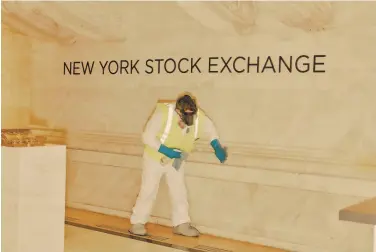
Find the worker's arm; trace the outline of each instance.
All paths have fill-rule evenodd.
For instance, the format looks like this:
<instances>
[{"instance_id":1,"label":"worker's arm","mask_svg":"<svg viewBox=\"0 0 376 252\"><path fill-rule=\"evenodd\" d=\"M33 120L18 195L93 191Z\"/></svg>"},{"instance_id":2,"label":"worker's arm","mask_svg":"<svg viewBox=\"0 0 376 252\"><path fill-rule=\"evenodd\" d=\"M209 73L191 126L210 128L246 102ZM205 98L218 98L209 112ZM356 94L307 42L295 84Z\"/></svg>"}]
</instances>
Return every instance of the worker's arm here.
<instances>
[{"instance_id":1,"label":"worker's arm","mask_svg":"<svg viewBox=\"0 0 376 252\"><path fill-rule=\"evenodd\" d=\"M219 136L216 128L212 120L206 115L204 115L203 120L203 127L204 135L209 138L210 142L211 142L216 139L219 139Z\"/></svg>"},{"instance_id":2,"label":"worker's arm","mask_svg":"<svg viewBox=\"0 0 376 252\"><path fill-rule=\"evenodd\" d=\"M143 133L142 138L144 144L149 146L159 152L171 158L179 158L181 154L181 153L175 151L162 144L160 140L156 137L164 124L163 120L163 116L161 112L157 109L156 109L151 117L147 123L145 129Z\"/></svg>"},{"instance_id":3,"label":"worker's arm","mask_svg":"<svg viewBox=\"0 0 376 252\"><path fill-rule=\"evenodd\" d=\"M221 163L225 162L227 158L227 153L225 148L221 145L219 140L219 136L214 124L210 118L205 115L203 118L203 127L205 136L207 136L210 140L210 144L214 150L215 152L216 157L218 158Z\"/></svg>"},{"instance_id":4,"label":"worker's arm","mask_svg":"<svg viewBox=\"0 0 376 252\"><path fill-rule=\"evenodd\" d=\"M158 132L160 131L163 125L163 123L162 118L163 120L162 113L158 110L156 109L147 123L142 136L143 143L156 150L158 150L161 144L160 140L157 137Z\"/></svg>"}]
</instances>

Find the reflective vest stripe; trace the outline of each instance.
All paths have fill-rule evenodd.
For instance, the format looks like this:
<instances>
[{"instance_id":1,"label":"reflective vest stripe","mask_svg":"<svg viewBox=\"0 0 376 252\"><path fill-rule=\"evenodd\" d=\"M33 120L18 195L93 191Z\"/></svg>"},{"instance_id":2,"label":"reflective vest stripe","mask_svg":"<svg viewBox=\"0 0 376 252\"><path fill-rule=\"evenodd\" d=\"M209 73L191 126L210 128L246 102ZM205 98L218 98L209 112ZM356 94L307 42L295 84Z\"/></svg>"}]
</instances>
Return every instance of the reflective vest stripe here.
<instances>
[{"instance_id":1,"label":"reflective vest stripe","mask_svg":"<svg viewBox=\"0 0 376 252\"><path fill-rule=\"evenodd\" d=\"M163 133L160 139L160 141L163 145L166 140L170 132L172 124L173 118L174 107L173 104L166 104L168 107L168 113L166 125ZM196 140L198 135L199 117L199 111L197 111L197 113L195 121L195 128L194 137Z\"/></svg>"},{"instance_id":2,"label":"reflective vest stripe","mask_svg":"<svg viewBox=\"0 0 376 252\"><path fill-rule=\"evenodd\" d=\"M196 140L198 136L198 131L199 127L198 129L199 123L199 109L197 112L195 123L195 128L194 139Z\"/></svg>"},{"instance_id":3,"label":"reflective vest stripe","mask_svg":"<svg viewBox=\"0 0 376 252\"><path fill-rule=\"evenodd\" d=\"M160 141L163 145L168 136L171 129L173 117L173 111L174 113L173 105L171 104L165 104L169 107L168 112L167 122L165 127L164 132L161 137L160 140Z\"/></svg>"}]
</instances>

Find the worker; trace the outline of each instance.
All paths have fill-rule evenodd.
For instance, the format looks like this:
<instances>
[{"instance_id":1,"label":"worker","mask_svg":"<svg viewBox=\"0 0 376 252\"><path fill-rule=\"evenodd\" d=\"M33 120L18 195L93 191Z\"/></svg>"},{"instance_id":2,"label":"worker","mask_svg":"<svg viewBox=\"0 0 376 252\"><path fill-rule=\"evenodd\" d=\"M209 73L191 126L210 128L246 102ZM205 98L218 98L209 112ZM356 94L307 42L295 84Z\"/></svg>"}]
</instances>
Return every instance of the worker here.
<instances>
[{"instance_id":1,"label":"worker","mask_svg":"<svg viewBox=\"0 0 376 252\"><path fill-rule=\"evenodd\" d=\"M196 99L191 94L187 93L182 95L174 103L157 103L156 109L147 123L144 131L142 137L145 147L143 155L142 167L143 171L141 188L130 219L132 225L129 231L130 233L143 236L148 235L145 227L150 215L159 187L161 177L165 174L170 194L172 205L172 217L173 233L185 236L194 237L198 237L200 233L197 229L192 226L188 210L189 207L184 177L184 165L189 153L193 150L195 142L198 138L205 136L210 139L210 144L214 150L215 155L222 164L227 160L227 153L226 148L221 145L218 135L213 123L197 105Z\"/></svg>"}]
</instances>

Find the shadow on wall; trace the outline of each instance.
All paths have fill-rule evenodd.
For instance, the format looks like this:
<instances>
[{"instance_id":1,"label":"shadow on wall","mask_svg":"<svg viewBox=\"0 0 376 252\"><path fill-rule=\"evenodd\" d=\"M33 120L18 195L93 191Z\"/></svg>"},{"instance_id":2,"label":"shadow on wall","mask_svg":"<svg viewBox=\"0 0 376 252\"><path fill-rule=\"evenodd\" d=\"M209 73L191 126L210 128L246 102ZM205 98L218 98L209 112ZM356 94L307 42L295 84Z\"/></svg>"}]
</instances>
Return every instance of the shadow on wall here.
<instances>
[{"instance_id":1,"label":"shadow on wall","mask_svg":"<svg viewBox=\"0 0 376 252\"><path fill-rule=\"evenodd\" d=\"M75 44L77 40L94 40L102 42L124 42L126 38L122 35L116 34L111 34L91 22L88 22L87 18L74 14L67 6L76 8L72 5L55 2L2 2L2 24L10 28L13 32L24 35L44 41L55 42L62 45L68 45Z\"/></svg>"},{"instance_id":2,"label":"shadow on wall","mask_svg":"<svg viewBox=\"0 0 376 252\"><path fill-rule=\"evenodd\" d=\"M128 2L119 2L102 5L88 2L84 5L59 2L2 2L2 24L8 27L14 32L45 41L55 42L62 45L69 45L74 44L79 40L93 40L101 42L126 42L127 26L120 26L121 21L131 14L127 12L121 13L119 9L139 7L138 3ZM333 20L335 9L333 3L327 2L291 3L278 3L233 1L234 2L190 2L162 3L171 7L171 11L181 10L209 30L219 32L243 36L251 35L256 28L263 25L261 21L265 17L274 19L281 24L292 28L296 28L308 32L320 31L330 27ZM92 12L84 11L84 9L91 9L99 15L92 15ZM107 27L119 26L117 31ZM105 15L110 11L113 15Z\"/></svg>"},{"instance_id":3,"label":"shadow on wall","mask_svg":"<svg viewBox=\"0 0 376 252\"><path fill-rule=\"evenodd\" d=\"M68 130L64 128L55 128L49 127L48 121L42 118L38 117L32 113L31 112L30 119L30 128L33 134L34 135L38 136L38 135L42 136L46 138L46 144L68 145Z\"/></svg>"},{"instance_id":4,"label":"shadow on wall","mask_svg":"<svg viewBox=\"0 0 376 252\"><path fill-rule=\"evenodd\" d=\"M202 25L214 31L231 33L242 36L251 35L255 29L259 24L257 19L269 16L277 20L282 24L289 27L300 29L307 32L311 32L323 30L329 27L333 20L334 14L333 4L329 2L321 2L289 3L285 2L281 3L254 2L250 1L245 2L241 1L235 1L231 2L197 2L193 3L187 2L178 2L177 4L188 14Z\"/></svg>"}]
</instances>

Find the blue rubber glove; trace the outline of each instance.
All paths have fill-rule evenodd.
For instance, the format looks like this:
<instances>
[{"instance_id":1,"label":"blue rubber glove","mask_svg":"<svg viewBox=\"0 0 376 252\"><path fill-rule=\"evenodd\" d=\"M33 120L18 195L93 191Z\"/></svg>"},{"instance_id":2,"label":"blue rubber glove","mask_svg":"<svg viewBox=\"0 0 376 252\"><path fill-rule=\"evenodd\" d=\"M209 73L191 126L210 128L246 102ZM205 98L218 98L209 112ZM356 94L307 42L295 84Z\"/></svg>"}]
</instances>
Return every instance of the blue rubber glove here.
<instances>
[{"instance_id":1,"label":"blue rubber glove","mask_svg":"<svg viewBox=\"0 0 376 252\"><path fill-rule=\"evenodd\" d=\"M221 163L225 163L224 162L227 158L227 154L225 149L221 146L218 139L214 139L216 140L211 141L211 143L210 143L215 152L216 157L218 158Z\"/></svg>"},{"instance_id":2,"label":"blue rubber glove","mask_svg":"<svg viewBox=\"0 0 376 252\"><path fill-rule=\"evenodd\" d=\"M166 146L162 144L161 144L158 151L168 157L172 159L177 158L181 158L181 152L176 151L173 149Z\"/></svg>"}]
</instances>

